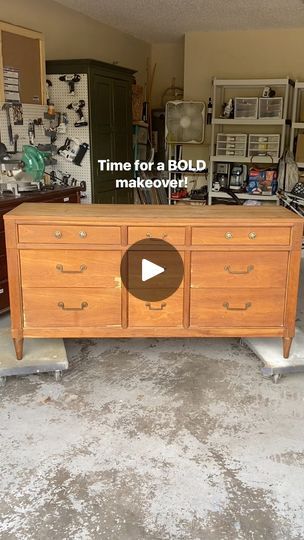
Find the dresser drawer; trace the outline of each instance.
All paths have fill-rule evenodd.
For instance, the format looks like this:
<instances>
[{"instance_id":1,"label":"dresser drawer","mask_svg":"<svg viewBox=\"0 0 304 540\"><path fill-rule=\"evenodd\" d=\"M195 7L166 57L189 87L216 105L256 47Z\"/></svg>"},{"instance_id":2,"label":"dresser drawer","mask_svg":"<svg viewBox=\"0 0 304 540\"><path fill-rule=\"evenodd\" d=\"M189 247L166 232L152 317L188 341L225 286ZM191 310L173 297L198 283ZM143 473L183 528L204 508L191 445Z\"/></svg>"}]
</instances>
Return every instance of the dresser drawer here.
<instances>
[{"instance_id":1,"label":"dresser drawer","mask_svg":"<svg viewBox=\"0 0 304 540\"><path fill-rule=\"evenodd\" d=\"M253 225L252 227L236 227L232 226L220 227L192 227L192 245L249 245L253 247L257 245L284 245L286 246L290 244L290 237L291 229L288 227L273 227L269 226L265 227L257 227Z\"/></svg>"},{"instance_id":2,"label":"dresser drawer","mask_svg":"<svg viewBox=\"0 0 304 540\"><path fill-rule=\"evenodd\" d=\"M83 288L55 288L51 289L39 288L33 288L31 289L23 289L24 321L24 327L77 327L81 328L86 327L121 327L121 289Z\"/></svg>"},{"instance_id":3,"label":"dresser drawer","mask_svg":"<svg viewBox=\"0 0 304 540\"><path fill-rule=\"evenodd\" d=\"M130 250L128 253L128 271L130 287L135 289L142 288L144 289L157 287L159 289L169 289L173 286L171 285L180 282L180 275L182 271L180 267L183 264L177 265L176 260L175 252L169 251L161 251L153 250L153 252L141 251L134 251ZM142 260L145 258L166 269L164 272L158 275L153 279L146 281L142 281ZM180 256L183 262L184 256L183 252L179 252ZM183 279L180 285L180 287L183 287Z\"/></svg>"},{"instance_id":4,"label":"dresser drawer","mask_svg":"<svg viewBox=\"0 0 304 540\"><path fill-rule=\"evenodd\" d=\"M0 311L8 309L9 305L9 294L8 281L6 280L1 282L0 283Z\"/></svg>"},{"instance_id":5,"label":"dresser drawer","mask_svg":"<svg viewBox=\"0 0 304 540\"><path fill-rule=\"evenodd\" d=\"M134 297L132 294L129 294L129 327L171 327L182 326L183 318L183 290L179 289L175 293L164 300L155 302L144 301Z\"/></svg>"},{"instance_id":6,"label":"dresser drawer","mask_svg":"<svg viewBox=\"0 0 304 540\"><path fill-rule=\"evenodd\" d=\"M108 252L85 250L20 250L21 272L23 287L91 287L106 288L121 287L120 272L121 253L118 251L106 251Z\"/></svg>"},{"instance_id":7,"label":"dresser drawer","mask_svg":"<svg viewBox=\"0 0 304 540\"><path fill-rule=\"evenodd\" d=\"M164 240L172 244L180 245L184 244L185 240L185 229L182 227L171 227L166 225L159 227L151 226L143 227L128 227L128 243L131 244L141 240L145 240L151 238L153 243L157 243L157 240Z\"/></svg>"},{"instance_id":8,"label":"dresser drawer","mask_svg":"<svg viewBox=\"0 0 304 540\"><path fill-rule=\"evenodd\" d=\"M283 321L285 294L285 289L248 289L235 290L231 289L192 289L191 292L190 322L191 326L210 327L274 327L283 325Z\"/></svg>"},{"instance_id":9,"label":"dresser drawer","mask_svg":"<svg viewBox=\"0 0 304 540\"><path fill-rule=\"evenodd\" d=\"M267 252L245 251L235 252L231 251L223 252L192 252L191 259L191 288L224 288L228 287L237 288L249 287L260 288L284 288L286 284L287 269L288 263L288 252Z\"/></svg>"},{"instance_id":10,"label":"dresser drawer","mask_svg":"<svg viewBox=\"0 0 304 540\"><path fill-rule=\"evenodd\" d=\"M19 242L23 243L58 244L108 244L120 244L120 227L110 227L83 225L85 226L77 225L27 225L23 224L18 227Z\"/></svg>"}]
</instances>

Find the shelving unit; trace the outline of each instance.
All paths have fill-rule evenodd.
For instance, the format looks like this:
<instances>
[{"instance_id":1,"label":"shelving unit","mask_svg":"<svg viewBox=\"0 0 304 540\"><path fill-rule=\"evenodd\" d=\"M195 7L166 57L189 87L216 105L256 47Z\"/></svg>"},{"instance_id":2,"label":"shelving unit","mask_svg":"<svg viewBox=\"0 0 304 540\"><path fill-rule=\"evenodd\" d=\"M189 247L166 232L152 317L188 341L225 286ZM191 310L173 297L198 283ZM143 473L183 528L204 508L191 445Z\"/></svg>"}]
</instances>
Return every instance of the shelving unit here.
<instances>
[{"instance_id":1,"label":"shelving unit","mask_svg":"<svg viewBox=\"0 0 304 540\"><path fill-rule=\"evenodd\" d=\"M302 130L304 134L304 82L296 81L295 83L293 104L292 111L291 127L290 140L290 150L294 153L295 140ZM304 169L304 163L301 159L301 161L297 161L297 165L299 169ZM301 102L303 99L303 113L301 110ZM303 119L301 122L301 116Z\"/></svg>"},{"instance_id":2,"label":"shelving unit","mask_svg":"<svg viewBox=\"0 0 304 540\"><path fill-rule=\"evenodd\" d=\"M281 119L277 118L270 119L270 118L253 119L247 118L249 119L242 118L230 119L218 118L214 118L212 121L213 124L222 125L235 125L239 124L240 125L284 125L286 124L286 120Z\"/></svg>"},{"instance_id":3,"label":"shelving unit","mask_svg":"<svg viewBox=\"0 0 304 540\"><path fill-rule=\"evenodd\" d=\"M190 184L194 181L186 182L186 177L205 177L206 175L205 171L199 171L187 170L183 171L175 170L173 171L168 171L168 178L171 180L181 180L184 187L189 191L192 189ZM182 145L178 144L168 144L166 149L167 153L166 160L173 159L171 160L179 161L182 157ZM168 191L168 205L175 204L180 201L171 197L173 193L180 189L172 189L169 184ZM185 200L184 198L180 200Z\"/></svg>"},{"instance_id":4,"label":"shelving unit","mask_svg":"<svg viewBox=\"0 0 304 540\"><path fill-rule=\"evenodd\" d=\"M216 163L236 163L243 164L258 163L268 165L277 164L286 147L287 134L291 125L291 108L292 90L294 86L294 82L288 78L278 79L243 79L239 80L219 79L213 79L213 113L211 135L211 146L208 185L208 204L212 204L212 199L216 197L225 199L229 196L225 193L212 190L213 181L216 170ZM254 135L262 133L266 135L280 134L279 156L272 159L267 154L250 157L247 150L247 156L233 155L216 155L216 139L218 133L235 133L236 136L240 132ZM221 117L223 103L227 103L230 98L238 97L243 98L262 97L262 91L264 87L272 87L276 92L276 97L283 98L282 118L233 118L229 119ZM235 192L240 199L246 199L279 202L276 195L252 195L247 193ZM241 132L239 126L242 126Z\"/></svg>"}]
</instances>

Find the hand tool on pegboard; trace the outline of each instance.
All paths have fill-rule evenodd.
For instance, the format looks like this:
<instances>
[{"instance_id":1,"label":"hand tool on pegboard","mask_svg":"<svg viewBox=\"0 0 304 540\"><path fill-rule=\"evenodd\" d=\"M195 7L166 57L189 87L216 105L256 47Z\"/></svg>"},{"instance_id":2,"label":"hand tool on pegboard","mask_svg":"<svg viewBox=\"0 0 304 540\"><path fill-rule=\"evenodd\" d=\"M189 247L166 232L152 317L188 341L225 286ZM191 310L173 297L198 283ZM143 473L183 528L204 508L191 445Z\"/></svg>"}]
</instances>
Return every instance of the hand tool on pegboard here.
<instances>
[{"instance_id":1,"label":"hand tool on pegboard","mask_svg":"<svg viewBox=\"0 0 304 540\"><path fill-rule=\"evenodd\" d=\"M72 110L74 110L77 115L79 116L79 120L73 124L76 127L83 127L88 125L88 122L85 120L83 112L83 108L85 107L85 101L83 100L79 100L78 102L74 102L70 103L67 107L67 109Z\"/></svg>"},{"instance_id":2,"label":"hand tool on pegboard","mask_svg":"<svg viewBox=\"0 0 304 540\"><path fill-rule=\"evenodd\" d=\"M12 127L10 115L10 109L12 106L12 104L8 103L4 103L3 107L2 105L2 111L3 109L6 113L7 121L8 133L10 145L12 146L14 145L14 141Z\"/></svg>"},{"instance_id":3,"label":"hand tool on pegboard","mask_svg":"<svg viewBox=\"0 0 304 540\"><path fill-rule=\"evenodd\" d=\"M80 75L78 74L72 74L70 75L63 75L59 77L59 80L65 82L67 82L69 87L69 94L74 95L75 93L75 83L78 83L81 79Z\"/></svg>"}]
</instances>

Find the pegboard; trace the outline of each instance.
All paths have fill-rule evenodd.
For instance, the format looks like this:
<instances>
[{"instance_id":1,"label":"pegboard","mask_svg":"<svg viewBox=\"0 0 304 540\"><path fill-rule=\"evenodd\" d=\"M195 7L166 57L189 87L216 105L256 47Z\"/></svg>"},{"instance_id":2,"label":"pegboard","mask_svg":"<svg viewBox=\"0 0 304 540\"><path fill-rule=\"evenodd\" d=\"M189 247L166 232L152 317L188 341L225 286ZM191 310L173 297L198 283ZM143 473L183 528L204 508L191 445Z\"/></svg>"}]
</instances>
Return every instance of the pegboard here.
<instances>
[{"instance_id":1,"label":"pegboard","mask_svg":"<svg viewBox=\"0 0 304 540\"><path fill-rule=\"evenodd\" d=\"M29 105L22 105L23 113L23 125L14 125L13 120L13 112L10 108L10 115L13 133L13 135L17 134L19 137L17 144L17 151L21 153L23 145L29 144L28 129L29 121L33 121L34 119L43 118L46 111L46 106L27 104ZM7 119L6 112L2 108L3 103L1 103L0 116L0 123L1 141L6 145L8 152L14 151L14 146L10 145L8 133ZM35 126L35 145L42 144L48 144L51 140L44 135L43 129L39 126Z\"/></svg>"},{"instance_id":2,"label":"pegboard","mask_svg":"<svg viewBox=\"0 0 304 540\"><path fill-rule=\"evenodd\" d=\"M84 142L90 144L89 122L88 101L88 87L87 74L80 74L81 80L75 84L75 96L69 94L69 87L67 83L59 80L60 74L47 75L47 79L51 81L52 85L49 89L49 93L50 101L54 103L56 112L66 113L68 120L65 134L58 134L55 144L58 148L64 145L66 138L76 138L82 143ZM88 204L92 201L91 180L90 157L90 148L84 157L80 167L68 161L63 157L59 155L55 156L57 160L57 165L53 168L56 172L60 171L69 174L79 182L86 181L87 191L86 190L87 197L81 201ZM75 122L79 120L79 118L75 111L66 108L72 102L77 102L81 99L85 101L85 107L83 108L84 118L88 122L88 126L83 126L78 128L74 126Z\"/></svg>"}]
</instances>

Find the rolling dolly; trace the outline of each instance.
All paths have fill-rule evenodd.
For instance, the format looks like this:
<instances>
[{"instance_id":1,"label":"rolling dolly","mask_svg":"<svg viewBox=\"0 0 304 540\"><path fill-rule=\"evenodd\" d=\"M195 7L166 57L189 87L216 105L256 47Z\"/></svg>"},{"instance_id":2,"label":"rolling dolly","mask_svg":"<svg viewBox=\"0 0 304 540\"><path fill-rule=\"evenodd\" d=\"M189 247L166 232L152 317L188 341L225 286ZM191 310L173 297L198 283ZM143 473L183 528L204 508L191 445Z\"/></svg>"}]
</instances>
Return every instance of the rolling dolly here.
<instances>
[{"instance_id":1,"label":"rolling dolly","mask_svg":"<svg viewBox=\"0 0 304 540\"><path fill-rule=\"evenodd\" d=\"M304 373L304 257L302 257L301 264L300 285L298 301L298 307L295 338L294 337L290 355L288 359L284 359L281 354L281 338L250 338L242 339L241 342L251 349L260 359L264 364L261 370L263 377L272 379L274 383L278 382L282 376L293 373Z\"/></svg>"},{"instance_id":2,"label":"rolling dolly","mask_svg":"<svg viewBox=\"0 0 304 540\"><path fill-rule=\"evenodd\" d=\"M23 376L31 374L48 373L53 372L56 381L60 380L64 371L68 369L68 362L65 347L62 339L38 340L28 340L25 345L25 354L22 362L16 360L15 352L12 344L10 326L10 318L7 314L0 317L0 386L4 386L8 376Z\"/></svg>"}]
</instances>

